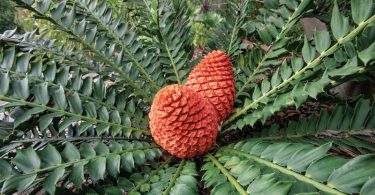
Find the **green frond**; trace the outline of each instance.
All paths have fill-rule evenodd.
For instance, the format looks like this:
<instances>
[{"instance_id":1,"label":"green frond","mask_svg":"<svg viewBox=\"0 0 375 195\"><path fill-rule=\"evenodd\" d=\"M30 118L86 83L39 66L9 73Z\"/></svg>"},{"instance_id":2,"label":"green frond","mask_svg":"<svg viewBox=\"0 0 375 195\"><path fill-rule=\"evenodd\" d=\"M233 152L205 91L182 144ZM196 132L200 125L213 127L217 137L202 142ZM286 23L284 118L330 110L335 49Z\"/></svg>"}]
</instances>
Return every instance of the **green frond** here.
<instances>
[{"instance_id":1,"label":"green frond","mask_svg":"<svg viewBox=\"0 0 375 195\"><path fill-rule=\"evenodd\" d=\"M49 9L42 10L32 3L24 2L21 0L15 0L19 5L34 12L37 16L50 22L67 34L70 38L81 44L86 51L94 54L100 62L105 64L113 72L117 73L124 82L135 90L135 92L149 102L151 101L147 91L153 90L155 91L159 89L156 83L152 79L145 69L152 71L157 75L156 67L152 67L151 62L154 57L152 54L147 55L148 47L144 48L140 42L138 42L134 32L129 31L126 21L122 21L120 17L116 18L112 18L111 8L104 2L96 8L97 1L78 1L71 4L63 1L55 5L49 5L50 1L45 1L49 4L45 6ZM93 15L87 16L81 16L79 13L83 5L86 8L91 7L90 12ZM150 89L143 87L143 85L152 87ZM138 77L143 74L144 79ZM119 40L119 37L124 37L124 39ZM145 64L142 67L141 62ZM143 82L135 82L137 81L145 81ZM120 47L121 49L116 49Z\"/></svg>"},{"instance_id":2,"label":"green frond","mask_svg":"<svg viewBox=\"0 0 375 195\"><path fill-rule=\"evenodd\" d=\"M57 132L61 132L73 123L79 122L80 125L79 134L83 133L91 126L96 126L96 131L99 135L108 130L113 137L119 134L119 133L128 137L134 133L139 135L143 133L148 134L148 131L143 129L147 124L142 117L135 113L133 99L126 103L121 96L122 92L118 92L114 86L106 87L102 78L95 78L88 76L84 79L79 69L70 72L68 67L63 67L58 69L56 63L27 53L20 52L16 54L15 47L6 48L4 57L0 67L0 78L1 82L0 95L1 100L9 103L1 106L2 110L6 109L15 108L21 109L22 113L14 117L14 128L28 121L37 119L39 123L39 129L42 133L51 124L52 120L57 119L60 121ZM127 108L123 111L118 111L118 108ZM130 123L130 118L135 119L133 124ZM43 66L48 68L42 70Z\"/></svg>"},{"instance_id":3,"label":"green frond","mask_svg":"<svg viewBox=\"0 0 375 195\"><path fill-rule=\"evenodd\" d=\"M17 155L11 160L11 164L3 159L0 160L5 170L1 176L0 184L2 184L1 193L8 193L18 191L23 191L39 179L43 179L43 187L49 193L54 194L56 183L61 179L67 177L69 181L78 187L82 185L84 178L85 169L87 169L91 179L95 182L103 179L105 174L107 173L114 177L117 177L121 167L126 165L126 169L130 171L134 166L134 164L141 165L145 163L147 159L151 160L160 156L161 152L154 146L149 145L148 143L119 141L121 142L112 141L105 143L99 141L94 144L84 143L79 144L79 149L73 144L69 142L65 143L64 149L58 149L52 145L47 145L42 149L37 151L31 146L27 148L17 151ZM16 170L13 166L17 166Z\"/></svg>"},{"instance_id":4,"label":"green frond","mask_svg":"<svg viewBox=\"0 0 375 195\"><path fill-rule=\"evenodd\" d=\"M164 163L162 163L151 170L145 170L144 172L136 173L130 176L130 180L125 180L133 187L126 189L121 189L124 191L129 193L127 194L140 194L138 193L147 194L173 194L177 195L182 194L198 194L198 182L195 177L197 175L195 162L184 160L173 166L168 165L171 159L172 158L168 158ZM139 178L145 178L143 179L137 179Z\"/></svg>"},{"instance_id":5,"label":"green frond","mask_svg":"<svg viewBox=\"0 0 375 195\"><path fill-rule=\"evenodd\" d=\"M307 118L302 117L295 121L290 121L287 127L281 129L276 125L271 128L262 130L263 131L254 136L264 140L287 140L302 143L310 143L316 145L321 145L321 144L329 141L333 141L334 147L331 149L338 151L343 151L353 155L358 153L361 154L372 153L375 149L373 146L369 137L373 136L375 127L374 125L375 109L374 104L364 99L359 99L354 107L348 104L341 105L341 104L336 105L331 113L326 111L322 111L319 116L312 115Z\"/></svg>"},{"instance_id":6,"label":"green frond","mask_svg":"<svg viewBox=\"0 0 375 195\"><path fill-rule=\"evenodd\" d=\"M159 62L166 79L166 84L173 83L182 84L182 81L187 78L187 74L191 69L192 67L189 61L193 52L191 27L190 20L190 12L186 1L150 1L144 0L145 11L148 15L144 17L149 21L147 27L146 36L153 40L152 46L158 48Z\"/></svg>"},{"instance_id":7,"label":"green frond","mask_svg":"<svg viewBox=\"0 0 375 195\"><path fill-rule=\"evenodd\" d=\"M349 160L335 156L326 155L333 143L327 143L318 147L314 147L308 144L281 142L274 143L260 140L249 140L240 142L223 148L215 154L221 166L230 177L236 178L235 183L240 185L238 188L246 189L246 193L277 194L314 193L319 191L332 194L358 193L367 181L369 181L375 170L371 168L371 162L374 158L373 154L359 156ZM220 187L223 182L215 184L214 180L219 180L217 176L218 171L214 171L214 167L209 165L210 162L204 165L205 169L210 176L205 178L205 185L213 184L214 189L219 187L223 190L227 190L234 187L234 183L229 183L224 187ZM352 180L351 175L355 170L356 179ZM215 158L208 155L210 159Z\"/></svg>"},{"instance_id":8,"label":"green frond","mask_svg":"<svg viewBox=\"0 0 375 195\"><path fill-rule=\"evenodd\" d=\"M0 35L0 40L5 46L9 47L13 47L15 46L24 52L28 52L37 55L48 55L49 59L58 61L58 62L70 64L70 66L79 66L93 71L93 70L97 69L93 63L87 58L83 52L76 49L72 46L68 45L62 45L56 40L48 40L42 39L38 36L36 31L28 32L21 34L16 34L14 30L9 30Z\"/></svg>"},{"instance_id":9,"label":"green frond","mask_svg":"<svg viewBox=\"0 0 375 195\"><path fill-rule=\"evenodd\" d=\"M256 111L233 124L228 129L228 131L236 127L241 128L245 125L252 125L261 118L263 123L271 115L285 106L294 104L298 107L309 96L316 99L317 94L323 92L325 87L329 85L332 81L329 76L347 76L343 70L348 67L353 67L358 66L357 58L355 57L342 67L332 68L334 67L325 68L323 63L325 59L336 52L344 44L349 42L357 36L369 25L375 22L375 16L372 16L342 37L338 39L336 43L332 45L328 42L324 42L324 49L317 51L321 54L315 58L316 48L312 46L306 38L302 49L303 60L295 56L291 62L291 67L286 59L271 78L262 81L262 83L254 87L251 98L245 98L244 105L235 112L224 124L226 126L237 120L241 116L252 110L256 109ZM305 79L310 78L315 74L319 72L319 77L313 81L304 82ZM315 37L315 42L325 41L327 39L319 40L323 36L330 36L326 32L325 35ZM347 73L348 75L356 73L364 68L359 67ZM258 107L265 105L262 109ZM307 64L303 66L303 61ZM358 53L363 53L363 50ZM339 75L335 73L340 72Z\"/></svg>"},{"instance_id":10,"label":"green frond","mask_svg":"<svg viewBox=\"0 0 375 195\"><path fill-rule=\"evenodd\" d=\"M84 1L70 0L74 5L76 4L84 12L88 14L88 19L92 18L94 22L103 28L103 33L106 33L107 37L100 37L96 40L100 40L102 42L112 42L122 49L120 51L125 53L125 57L128 58L133 64L151 85L155 90L161 89L156 83L147 70L149 64L141 64L146 57L147 53L147 48L142 48L142 45L138 41L136 36L130 32L127 36L125 30L127 23L119 17L115 18L112 15L112 8L105 2L104 2L96 8L94 10L92 5L97 3L94 1ZM113 30L116 24L119 25L117 30ZM134 40L128 40L128 37L130 37ZM129 41L129 45L125 44ZM122 30L123 32L119 31Z\"/></svg>"},{"instance_id":11,"label":"green frond","mask_svg":"<svg viewBox=\"0 0 375 195\"><path fill-rule=\"evenodd\" d=\"M72 56L73 51L66 49L67 50L66 54L62 53L63 48L54 45L54 40L32 40L35 32L27 33L20 35L14 35L8 34L8 36L4 36L6 32L0 37L0 41L2 40L7 41L6 44L12 43L16 43L16 46L9 46L4 48L5 56L11 58L7 53L10 55L17 50L22 50L23 53L28 53L32 54L31 58L46 54L49 56L45 59L34 62L31 63L31 68L29 72L25 71L27 65L29 64L25 63L22 68L17 66L15 72L11 68L7 70L4 68L0 68L0 72L9 72L9 74L21 77L26 77L26 74L30 74L34 77L30 78L33 82L40 83L44 82L41 70L43 66L42 62L47 60L63 64L58 69L66 68L67 63L74 72L72 78L66 80L66 78L60 79L52 74L54 72L48 73L51 78L44 78L48 83L48 87L59 87L58 84L62 84L66 92L71 94L78 90L78 94L82 100L94 102L99 105L105 106L107 109L114 110L118 109L113 105L115 100L119 95L115 91L115 86L108 87L105 93L106 98L99 94L100 97L96 97L96 93L92 93L92 77L87 75L93 72L101 74L102 77L106 78L109 73L98 71L81 61L85 61L89 64L88 60L84 60L83 54L77 53ZM133 116L139 120L146 122L145 119L137 117L135 114L125 110L119 110L119 112L127 115L128 116ZM82 77L86 77L83 81ZM67 83L71 83L71 85L67 85ZM64 70L69 71L69 69L65 69ZM108 99L105 101L102 99ZM55 77L55 81L53 81Z\"/></svg>"},{"instance_id":12,"label":"green frond","mask_svg":"<svg viewBox=\"0 0 375 195\"><path fill-rule=\"evenodd\" d=\"M172 188L170 194L197 194L191 192L191 188L195 190L197 181L194 177L196 175L195 170L195 164L189 161L183 167L179 164L175 166L171 166L171 161L175 158L171 157L167 157L164 162L153 162L144 166L139 167L134 170L128 175L119 177L115 180L107 180L102 182L101 185L97 185L91 186L84 190L84 191L88 193L101 194L122 194L124 193L133 195L138 194L162 194L164 189L167 187L169 179L172 177L178 168L178 167L182 167L180 174L180 176L176 179L176 183ZM183 184L182 186L178 184Z\"/></svg>"},{"instance_id":13,"label":"green frond","mask_svg":"<svg viewBox=\"0 0 375 195\"><path fill-rule=\"evenodd\" d=\"M215 157L208 153L207 157L209 160L202 168L202 170L206 172L203 176L203 180L205 181L205 187L213 187L211 194L220 194L218 193L231 194L237 192L238 194L245 195L247 194L246 190L242 187L240 183L231 175L223 164L216 159Z\"/></svg>"},{"instance_id":14,"label":"green frond","mask_svg":"<svg viewBox=\"0 0 375 195\"><path fill-rule=\"evenodd\" d=\"M261 79L265 73L275 66L280 65L282 61L278 60L288 52L284 47L292 41L292 37L286 35L295 25L301 17L305 8L312 0L302 0L301 2L295 1L281 3L276 7L272 7L272 9L264 9L260 11L265 16L258 18L259 22L252 24L256 30L260 39L266 46L265 53L259 54L260 53L251 54L246 60L250 64L244 64L241 68L241 72L245 73L246 76L242 77L237 77L240 84L236 96L247 95L242 92L247 88L249 88L252 82L257 79ZM258 60L259 56L264 56L259 59ZM299 5L296 8L295 5ZM272 13L266 13L270 11Z\"/></svg>"},{"instance_id":15,"label":"green frond","mask_svg":"<svg viewBox=\"0 0 375 195\"><path fill-rule=\"evenodd\" d=\"M231 57L238 55L240 53L241 45L242 41L239 35L239 31L244 28L245 20L247 16L250 5L250 0L241 0L239 1L227 1L226 8L222 14L223 20L215 27L213 35L208 41L208 46L212 49L220 49L227 52L227 54Z\"/></svg>"},{"instance_id":16,"label":"green frond","mask_svg":"<svg viewBox=\"0 0 375 195\"><path fill-rule=\"evenodd\" d=\"M149 183L147 182L151 182L159 172L161 170L170 163L173 159L173 157L169 157L168 159L161 164L147 176L147 178L138 183L135 187L130 190L132 191L129 191L129 194L132 194L136 192L142 188L145 188L143 187Z\"/></svg>"},{"instance_id":17,"label":"green frond","mask_svg":"<svg viewBox=\"0 0 375 195\"><path fill-rule=\"evenodd\" d=\"M306 135L323 132L327 130L342 132L346 132L354 135L362 130L372 130L375 128L374 126L375 108L374 103L368 101L364 99L359 99L354 107L348 104L341 105L341 104L336 105L331 113L326 111L322 111L319 116L313 115L308 118L301 118L296 121L291 121L288 126L285 130L285 134L292 135Z\"/></svg>"}]
</instances>

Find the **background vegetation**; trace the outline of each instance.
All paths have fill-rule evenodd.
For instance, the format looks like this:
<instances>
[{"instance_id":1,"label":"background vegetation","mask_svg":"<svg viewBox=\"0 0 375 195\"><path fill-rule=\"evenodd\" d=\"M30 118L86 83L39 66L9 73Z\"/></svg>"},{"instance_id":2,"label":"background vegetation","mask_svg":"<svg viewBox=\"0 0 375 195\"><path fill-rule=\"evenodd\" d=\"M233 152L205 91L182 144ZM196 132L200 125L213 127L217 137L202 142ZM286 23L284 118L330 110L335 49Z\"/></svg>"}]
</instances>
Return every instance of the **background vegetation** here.
<instances>
[{"instance_id":1,"label":"background vegetation","mask_svg":"<svg viewBox=\"0 0 375 195\"><path fill-rule=\"evenodd\" d=\"M298 194L375 194L374 142L375 116L374 89L375 29L374 0L335 1L331 0L240 0L227 1L165 0L122 1L108 0L13 0L0 3L1 32L0 38L0 185L2 194L11 194L15 192L61 194ZM226 51L234 64L237 92L235 109L228 120L223 123L216 147L204 156L193 159L178 160L164 152L151 138L148 125L148 113L155 93L165 85L185 82L187 75L204 54L217 49Z\"/></svg>"}]
</instances>

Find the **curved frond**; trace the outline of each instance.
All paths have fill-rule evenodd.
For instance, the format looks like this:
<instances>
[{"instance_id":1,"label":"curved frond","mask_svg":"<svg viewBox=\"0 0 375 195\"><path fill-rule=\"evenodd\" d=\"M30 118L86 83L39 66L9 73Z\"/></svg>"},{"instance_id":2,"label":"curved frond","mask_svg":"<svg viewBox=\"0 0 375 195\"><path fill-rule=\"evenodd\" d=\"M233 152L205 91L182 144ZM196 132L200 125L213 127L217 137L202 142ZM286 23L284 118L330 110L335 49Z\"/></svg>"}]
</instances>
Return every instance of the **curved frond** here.
<instances>
[{"instance_id":1,"label":"curved frond","mask_svg":"<svg viewBox=\"0 0 375 195\"><path fill-rule=\"evenodd\" d=\"M249 111L256 109L256 111L249 115L244 119L238 120L236 124L233 124L222 132L226 132L237 127L241 129L245 125L253 125L256 121L260 119L264 122L273 113L285 106L294 104L298 107L309 96L316 99L317 94L324 91L324 87L328 86L332 82L329 76L334 77L337 70L332 67L328 68L322 67L324 59L338 51L342 45L350 41L360 34L366 27L375 22L375 16L372 17L364 21L351 31L339 38L337 38L336 44L330 45L330 42L325 41L324 49L319 50L320 55L315 58L316 48L312 46L306 38L302 50L302 54L303 58L294 57L291 62L291 67L286 60L284 61L280 68L275 72L269 80L263 80L262 83L254 87L252 94L252 98L248 98L244 101L244 105L235 112L224 124L226 126L232 123ZM358 62L356 56L347 62L341 70L345 68L358 66ZM319 77L313 81L305 81L305 79L310 78L315 73L319 73ZM354 68L355 72L351 71L344 75L344 76L356 73L361 68ZM319 40L318 35L316 35L316 42L327 40ZM328 32L324 37L329 36ZM303 65L305 61L306 65ZM263 105L265 106L259 109Z\"/></svg>"},{"instance_id":2,"label":"curved frond","mask_svg":"<svg viewBox=\"0 0 375 195\"><path fill-rule=\"evenodd\" d=\"M375 149L371 140L371 138L374 134L375 112L374 104L364 99L359 99L354 107L348 104L341 105L341 104L336 105L332 112L322 111L319 116L312 115L307 118L302 117L295 121L290 121L286 128L280 129L276 125L268 129L264 129L260 134L254 136L264 140L288 140L301 143L310 143L315 145L319 145L332 140L334 145L332 150L349 154L353 156L358 153L361 154L372 153Z\"/></svg>"},{"instance_id":3,"label":"curved frond","mask_svg":"<svg viewBox=\"0 0 375 195\"><path fill-rule=\"evenodd\" d=\"M139 135L143 133L149 134L148 130L142 130L145 126L145 121L136 114L134 108L134 100L130 100L127 104L123 99L122 92L118 92L114 86L106 87L104 81L100 77L95 79L89 75L84 78L79 68L71 71L69 66L58 68L58 64L53 61L49 61L29 53L16 53L15 47L5 48L4 57L0 67L0 78L1 82L0 93L0 100L4 101L9 103L2 106L2 110L6 109L15 108L20 109L19 114L14 116L14 128L28 121L37 119L40 132L45 131L54 119L60 121L57 128L57 132L61 132L74 123L80 122L79 134L84 133L90 126L95 126L98 134L109 131L112 136L118 135L119 133L128 137L134 133ZM135 121L131 125L129 116L133 116L138 119L139 125ZM118 108L128 109L125 111L118 111ZM43 71L42 67L46 67Z\"/></svg>"},{"instance_id":4,"label":"curved frond","mask_svg":"<svg viewBox=\"0 0 375 195\"><path fill-rule=\"evenodd\" d=\"M247 73L246 74L245 78L237 77L240 84L236 96L241 96L244 90L250 87L250 84L255 80L261 78L261 75L266 73L273 66L279 65L283 61L277 60L287 52L285 48L287 44L291 41L291 37L286 36L288 32L292 29L301 17L304 11L311 1L312 0L302 0L301 2L295 1L281 3L278 6L266 9L261 9L261 12L265 12L259 18L260 22L254 24L258 35L267 48L264 54L256 53L251 52L250 59L250 64L241 67L242 71ZM271 12L268 16L267 12ZM260 59L259 56L263 56ZM296 7L292 6L299 5Z\"/></svg>"},{"instance_id":5,"label":"curved frond","mask_svg":"<svg viewBox=\"0 0 375 195\"><path fill-rule=\"evenodd\" d=\"M36 4L30 3L26 1L16 0L19 5L34 12L39 17L49 21L64 32L66 32L69 37L83 46L87 52L93 53L100 62L106 64L109 69L119 75L126 85L131 86L135 91L139 95L149 102L151 101L150 95L148 94L151 89L155 91L159 89L155 82L151 78L149 73L146 74L145 66L157 75L156 67L150 67L154 57L151 53L147 55L148 48L143 47L133 32L129 31L126 21L122 21L120 17L116 18L112 18L112 12L110 8L106 8L108 3L104 2L96 8L97 1L79 1L79 3L67 3L67 1L63 1L53 6L51 5L46 6L48 9L41 11ZM96 15L87 16L79 14L81 8L78 4L85 5L85 8L91 7L90 12ZM143 79L139 76L142 75L147 78ZM119 40L119 37L124 37L125 39ZM136 64L129 63L129 59ZM142 67L140 62L145 63ZM116 29L114 32L110 29ZM118 45L121 40L122 44ZM143 82L135 82L137 81L145 81ZM139 60L136 60L136 55ZM137 67L134 70L133 66ZM152 88L145 88L149 86ZM121 48L126 46L126 48Z\"/></svg>"},{"instance_id":6,"label":"curved frond","mask_svg":"<svg viewBox=\"0 0 375 195\"><path fill-rule=\"evenodd\" d=\"M98 93L92 93L92 88L95 84L90 82L97 77L96 74L100 74L104 78L111 80L112 78L107 78L109 72L97 71L94 64L89 65L89 61L83 54L74 52L69 49L62 48L54 45L54 40L39 40L39 41L32 39L34 35L34 32L18 35L12 35L6 36L0 35L0 41L4 40L8 46L4 47L5 55L7 58L11 58L13 51L22 50L23 53L30 53L30 58L41 58L38 56L43 56L42 59L36 62L31 62L30 69L29 71L22 70L19 68L25 69L28 64L24 64L25 67L18 67L14 72L11 67L6 67L9 69L0 68L0 72L9 72L9 74L20 77L26 77L26 74L32 75L31 79L33 82L40 83L47 81L49 87L58 87L59 83L63 85L65 92L70 93L78 92L78 94L82 100L92 102L105 107L109 110L117 110L121 113L130 116L135 117L137 121L148 122L143 118L141 118L134 114L126 110L119 110L115 107L121 96L119 92L116 92L116 86L106 87L105 93L98 96L97 98ZM72 76L67 79L63 78L64 82L60 83L61 79L57 77L51 71L50 79L45 76L41 70L43 66L48 61L56 62L60 66L55 69L60 69L70 67L68 70ZM16 43L16 46L13 46L9 43ZM61 52L67 50L65 54ZM4 61L3 67L6 66ZM85 71L87 67L89 71ZM86 63L81 62L86 60Z\"/></svg>"},{"instance_id":7,"label":"curved frond","mask_svg":"<svg viewBox=\"0 0 375 195\"><path fill-rule=\"evenodd\" d=\"M147 52L147 48L142 48L141 43L137 39L137 38L134 34L130 32L126 32L127 22L125 21L119 16L117 18L113 17L112 8L105 1L95 8L93 5L97 3L97 1L90 1L70 0L74 4L75 2L77 6L82 9L82 11L88 14L88 19L92 19L96 24L103 28L103 32L108 36L105 38L97 38L102 42L106 42L112 40L113 44L115 44L122 49L118 50L125 53L124 57L129 59L133 64L145 78L155 90L160 89L155 80L156 79L151 77L151 72L147 71L149 64L140 64L148 61L147 56L151 54ZM114 30L116 27L116 25L118 29Z\"/></svg>"},{"instance_id":8,"label":"curved frond","mask_svg":"<svg viewBox=\"0 0 375 195\"><path fill-rule=\"evenodd\" d=\"M189 61L192 55L193 50L192 43L192 37L190 20L190 12L186 1L148 1L144 0L145 11L147 15L145 20L148 19L149 23L147 26L146 36L153 40L152 45L160 50L159 57L158 59L162 68L162 70L165 75L167 83L175 83L182 84L182 81L187 78L187 74L192 68Z\"/></svg>"}]
</instances>

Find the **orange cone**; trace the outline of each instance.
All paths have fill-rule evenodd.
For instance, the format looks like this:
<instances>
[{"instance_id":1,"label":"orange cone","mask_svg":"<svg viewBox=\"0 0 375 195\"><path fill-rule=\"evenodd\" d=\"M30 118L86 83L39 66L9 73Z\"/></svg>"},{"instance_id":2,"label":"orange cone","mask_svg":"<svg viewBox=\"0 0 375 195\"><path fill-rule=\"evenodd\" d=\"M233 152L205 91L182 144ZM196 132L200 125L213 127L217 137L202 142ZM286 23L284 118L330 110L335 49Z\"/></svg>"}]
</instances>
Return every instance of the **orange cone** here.
<instances>
[{"instance_id":1,"label":"orange cone","mask_svg":"<svg viewBox=\"0 0 375 195\"><path fill-rule=\"evenodd\" d=\"M220 121L224 121L229 115L234 105L235 95L236 91L235 84L235 80L233 70L233 66L229 58L224 51L213 51L205 56L203 60L193 69L189 76L185 85L190 88L202 95L206 97L211 103L214 107L218 114Z\"/></svg>"},{"instance_id":2,"label":"orange cone","mask_svg":"<svg viewBox=\"0 0 375 195\"><path fill-rule=\"evenodd\" d=\"M179 85L169 85L160 90L156 95L149 114L151 133L156 143L168 152L173 155L180 158L190 158L204 154L211 149L214 144L215 143L218 131L218 117L213 107L206 98L185 86Z\"/></svg>"}]
</instances>

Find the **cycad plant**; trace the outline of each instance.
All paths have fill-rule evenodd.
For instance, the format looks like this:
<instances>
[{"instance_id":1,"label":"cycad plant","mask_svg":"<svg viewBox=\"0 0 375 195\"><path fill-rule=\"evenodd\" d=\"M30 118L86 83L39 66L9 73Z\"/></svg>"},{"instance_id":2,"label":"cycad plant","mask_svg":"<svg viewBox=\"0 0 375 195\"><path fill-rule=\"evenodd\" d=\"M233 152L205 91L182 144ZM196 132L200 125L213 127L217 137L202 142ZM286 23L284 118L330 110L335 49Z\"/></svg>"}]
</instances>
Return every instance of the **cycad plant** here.
<instances>
[{"instance_id":1,"label":"cycad plant","mask_svg":"<svg viewBox=\"0 0 375 195\"><path fill-rule=\"evenodd\" d=\"M236 82L235 106L229 117L221 123L214 147L208 152L194 158L180 159L171 155L154 142L150 131L148 115L156 93L164 87L174 84L185 84L189 73L201 59L194 55L194 23L199 1L177 0L111 1L101 0L13 0L16 6L29 10L37 21L42 20L51 25L46 33L45 27L23 34L17 34L15 29L0 34L0 189L2 194L22 193L77 194L323 194L375 194L375 157L374 153L375 105L372 98L354 97L346 102L338 98L329 89L349 80L371 80L375 56L375 20L373 0L352 0L345 3L307 0L243 0L217 1L215 12L221 19L211 30L204 51L223 50L231 59ZM306 36L301 26L300 18L329 15L321 20L327 24L327 30L315 30L312 36ZM287 123L279 123L274 119L287 110L299 112L311 103L328 104L328 108L315 113L293 117L284 117ZM326 13L316 9L317 5L323 6Z\"/></svg>"}]
</instances>

